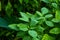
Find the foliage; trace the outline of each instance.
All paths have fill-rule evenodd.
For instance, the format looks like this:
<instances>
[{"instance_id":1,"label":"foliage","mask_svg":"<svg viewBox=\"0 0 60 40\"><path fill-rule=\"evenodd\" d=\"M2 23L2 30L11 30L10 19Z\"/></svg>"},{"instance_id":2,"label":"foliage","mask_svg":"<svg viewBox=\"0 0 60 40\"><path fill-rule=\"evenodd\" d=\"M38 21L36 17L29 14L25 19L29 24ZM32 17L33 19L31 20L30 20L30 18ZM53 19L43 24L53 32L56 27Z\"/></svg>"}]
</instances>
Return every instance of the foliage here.
<instances>
[{"instance_id":1,"label":"foliage","mask_svg":"<svg viewBox=\"0 0 60 40\"><path fill-rule=\"evenodd\" d=\"M60 5L60 0L3 0L1 1L0 2L0 32L1 30L0 34L1 32L0 36L1 38L0 39L5 40L5 39L8 40L60 40L60 7L59 9Z\"/></svg>"}]
</instances>

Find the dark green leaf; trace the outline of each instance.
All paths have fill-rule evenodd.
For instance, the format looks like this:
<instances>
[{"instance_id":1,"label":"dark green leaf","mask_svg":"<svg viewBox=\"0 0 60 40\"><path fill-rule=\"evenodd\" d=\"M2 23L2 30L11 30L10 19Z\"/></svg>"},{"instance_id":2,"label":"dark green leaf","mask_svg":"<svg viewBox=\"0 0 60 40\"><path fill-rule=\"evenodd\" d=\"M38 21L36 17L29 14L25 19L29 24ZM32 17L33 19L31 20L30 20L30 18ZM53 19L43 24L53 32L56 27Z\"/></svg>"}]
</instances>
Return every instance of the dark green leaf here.
<instances>
[{"instance_id":1,"label":"dark green leaf","mask_svg":"<svg viewBox=\"0 0 60 40\"><path fill-rule=\"evenodd\" d=\"M30 36L27 36L23 37L23 40L31 40L31 37Z\"/></svg>"},{"instance_id":2,"label":"dark green leaf","mask_svg":"<svg viewBox=\"0 0 60 40\"><path fill-rule=\"evenodd\" d=\"M0 16L0 27L8 28L8 22L2 18Z\"/></svg>"},{"instance_id":3,"label":"dark green leaf","mask_svg":"<svg viewBox=\"0 0 60 40\"><path fill-rule=\"evenodd\" d=\"M23 0L19 0L19 1L22 5Z\"/></svg>"},{"instance_id":4,"label":"dark green leaf","mask_svg":"<svg viewBox=\"0 0 60 40\"><path fill-rule=\"evenodd\" d=\"M1 1L0 3L0 12L1 10Z\"/></svg>"}]
</instances>

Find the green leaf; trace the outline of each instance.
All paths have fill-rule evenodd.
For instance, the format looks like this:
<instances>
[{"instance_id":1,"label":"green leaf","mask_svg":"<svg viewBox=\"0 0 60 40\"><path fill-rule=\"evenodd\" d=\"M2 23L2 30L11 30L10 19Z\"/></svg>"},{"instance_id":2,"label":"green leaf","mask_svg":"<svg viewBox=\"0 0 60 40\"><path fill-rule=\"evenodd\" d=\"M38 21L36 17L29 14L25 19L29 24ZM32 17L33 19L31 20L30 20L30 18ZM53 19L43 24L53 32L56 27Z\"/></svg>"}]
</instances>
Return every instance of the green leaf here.
<instances>
[{"instance_id":1,"label":"green leaf","mask_svg":"<svg viewBox=\"0 0 60 40\"><path fill-rule=\"evenodd\" d=\"M50 0L40 0L46 3L50 3Z\"/></svg>"},{"instance_id":2,"label":"green leaf","mask_svg":"<svg viewBox=\"0 0 60 40\"><path fill-rule=\"evenodd\" d=\"M10 2L8 2L7 6L5 8L6 13L8 16L9 18L13 12L12 6Z\"/></svg>"},{"instance_id":3,"label":"green leaf","mask_svg":"<svg viewBox=\"0 0 60 40\"><path fill-rule=\"evenodd\" d=\"M38 35L36 31L34 30L29 30L28 33L31 37L36 38Z\"/></svg>"},{"instance_id":4,"label":"green leaf","mask_svg":"<svg viewBox=\"0 0 60 40\"><path fill-rule=\"evenodd\" d=\"M17 25L18 24L11 24L7 26L10 28L16 30L18 30Z\"/></svg>"},{"instance_id":5,"label":"green leaf","mask_svg":"<svg viewBox=\"0 0 60 40\"><path fill-rule=\"evenodd\" d=\"M54 8L58 8L58 5L56 3L52 3L52 5Z\"/></svg>"},{"instance_id":6,"label":"green leaf","mask_svg":"<svg viewBox=\"0 0 60 40\"><path fill-rule=\"evenodd\" d=\"M19 30L26 31L28 31L28 28L29 26L25 24L20 24L16 25L19 27Z\"/></svg>"},{"instance_id":7,"label":"green leaf","mask_svg":"<svg viewBox=\"0 0 60 40\"><path fill-rule=\"evenodd\" d=\"M23 37L23 40L31 40L31 37L30 36L27 36Z\"/></svg>"},{"instance_id":8,"label":"green leaf","mask_svg":"<svg viewBox=\"0 0 60 40\"><path fill-rule=\"evenodd\" d=\"M31 40L40 40L38 38L34 38Z\"/></svg>"},{"instance_id":9,"label":"green leaf","mask_svg":"<svg viewBox=\"0 0 60 40\"><path fill-rule=\"evenodd\" d=\"M42 14L46 14L50 11L45 7L41 8L41 10Z\"/></svg>"},{"instance_id":10,"label":"green leaf","mask_svg":"<svg viewBox=\"0 0 60 40\"><path fill-rule=\"evenodd\" d=\"M26 13L28 18L31 18L33 15L31 13L27 12Z\"/></svg>"},{"instance_id":11,"label":"green leaf","mask_svg":"<svg viewBox=\"0 0 60 40\"><path fill-rule=\"evenodd\" d=\"M42 32L44 31L44 28L40 26L39 25L36 29L37 31Z\"/></svg>"},{"instance_id":12,"label":"green leaf","mask_svg":"<svg viewBox=\"0 0 60 40\"><path fill-rule=\"evenodd\" d=\"M55 28L51 29L49 33L56 34L60 34L60 28Z\"/></svg>"},{"instance_id":13,"label":"green leaf","mask_svg":"<svg viewBox=\"0 0 60 40\"><path fill-rule=\"evenodd\" d=\"M43 36L43 34L39 34L41 35L38 35L38 39L40 39L41 40Z\"/></svg>"},{"instance_id":14,"label":"green leaf","mask_svg":"<svg viewBox=\"0 0 60 40\"><path fill-rule=\"evenodd\" d=\"M22 5L23 0L19 0L19 1Z\"/></svg>"},{"instance_id":15,"label":"green leaf","mask_svg":"<svg viewBox=\"0 0 60 40\"><path fill-rule=\"evenodd\" d=\"M25 3L28 3L30 1L28 0L24 0Z\"/></svg>"},{"instance_id":16,"label":"green leaf","mask_svg":"<svg viewBox=\"0 0 60 40\"><path fill-rule=\"evenodd\" d=\"M59 3L58 2L59 0L51 0L51 2Z\"/></svg>"},{"instance_id":17,"label":"green leaf","mask_svg":"<svg viewBox=\"0 0 60 40\"><path fill-rule=\"evenodd\" d=\"M32 16L31 19L30 26L35 26L38 22L35 16Z\"/></svg>"},{"instance_id":18,"label":"green leaf","mask_svg":"<svg viewBox=\"0 0 60 40\"><path fill-rule=\"evenodd\" d=\"M49 21L45 21L46 25L47 25L51 27L55 26L54 25L53 22Z\"/></svg>"},{"instance_id":19,"label":"green leaf","mask_svg":"<svg viewBox=\"0 0 60 40\"><path fill-rule=\"evenodd\" d=\"M56 12L55 16L56 20L60 20L60 11L58 10L56 10Z\"/></svg>"},{"instance_id":20,"label":"green leaf","mask_svg":"<svg viewBox=\"0 0 60 40\"><path fill-rule=\"evenodd\" d=\"M44 16L46 17L44 18L50 18L54 16L52 14L48 14Z\"/></svg>"},{"instance_id":21,"label":"green leaf","mask_svg":"<svg viewBox=\"0 0 60 40\"><path fill-rule=\"evenodd\" d=\"M45 22L46 18L44 17L40 17L39 20L39 24L43 24L41 23Z\"/></svg>"},{"instance_id":22,"label":"green leaf","mask_svg":"<svg viewBox=\"0 0 60 40\"><path fill-rule=\"evenodd\" d=\"M23 18L18 18L21 20L27 22L29 22L29 17L27 16L28 15L22 12L20 12L20 13L22 17Z\"/></svg>"},{"instance_id":23,"label":"green leaf","mask_svg":"<svg viewBox=\"0 0 60 40\"><path fill-rule=\"evenodd\" d=\"M18 33L17 31L16 37L24 37L25 36L25 32L21 31L19 31Z\"/></svg>"},{"instance_id":24,"label":"green leaf","mask_svg":"<svg viewBox=\"0 0 60 40\"><path fill-rule=\"evenodd\" d=\"M0 27L8 28L8 22L2 18L0 16Z\"/></svg>"},{"instance_id":25,"label":"green leaf","mask_svg":"<svg viewBox=\"0 0 60 40\"><path fill-rule=\"evenodd\" d=\"M55 39L47 34L44 34L43 38L41 39L44 40L53 40Z\"/></svg>"},{"instance_id":26,"label":"green leaf","mask_svg":"<svg viewBox=\"0 0 60 40\"><path fill-rule=\"evenodd\" d=\"M1 10L1 0L0 2L0 12Z\"/></svg>"},{"instance_id":27,"label":"green leaf","mask_svg":"<svg viewBox=\"0 0 60 40\"><path fill-rule=\"evenodd\" d=\"M60 21L55 18L54 17L51 21L56 23L60 22Z\"/></svg>"},{"instance_id":28,"label":"green leaf","mask_svg":"<svg viewBox=\"0 0 60 40\"><path fill-rule=\"evenodd\" d=\"M40 16L43 16L42 13L41 13L38 11L35 12Z\"/></svg>"}]
</instances>

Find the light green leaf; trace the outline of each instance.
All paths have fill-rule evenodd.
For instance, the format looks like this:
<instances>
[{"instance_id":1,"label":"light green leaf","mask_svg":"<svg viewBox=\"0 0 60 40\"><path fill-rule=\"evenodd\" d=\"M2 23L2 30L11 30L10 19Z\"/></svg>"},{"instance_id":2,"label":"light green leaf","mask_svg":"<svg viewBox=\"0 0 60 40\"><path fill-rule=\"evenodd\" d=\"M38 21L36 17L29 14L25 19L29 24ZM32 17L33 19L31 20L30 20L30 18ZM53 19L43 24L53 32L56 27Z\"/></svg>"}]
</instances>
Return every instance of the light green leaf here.
<instances>
[{"instance_id":1,"label":"light green leaf","mask_svg":"<svg viewBox=\"0 0 60 40\"><path fill-rule=\"evenodd\" d=\"M31 18L30 26L34 26L39 22L37 20L34 16L32 17Z\"/></svg>"},{"instance_id":2,"label":"light green leaf","mask_svg":"<svg viewBox=\"0 0 60 40\"><path fill-rule=\"evenodd\" d=\"M55 26L54 25L53 22L49 21L45 21L46 25L47 25L51 27Z\"/></svg>"},{"instance_id":3,"label":"light green leaf","mask_svg":"<svg viewBox=\"0 0 60 40\"><path fill-rule=\"evenodd\" d=\"M25 24L20 24L16 25L19 27L19 30L26 31L28 31L28 28L29 26Z\"/></svg>"},{"instance_id":4,"label":"light green leaf","mask_svg":"<svg viewBox=\"0 0 60 40\"><path fill-rule=\"evenodd\" d=\"M22 12L20 12L20 13L22 17L23 18L18 18L21 20L27 22L29 22L29 18L28 15Z\"/></svg>"},{"instance_id":5,"label":"light green leaf","mask_svg":"<svg viewBox=\"0 0 60 40\"><path fill-rule=\"evenodd\" d=\"M46 14L50 11L45 7L41 8L41 10L42 14Z\"/></svg>"},{"instance_id":6,"label":"light green leaf","mask_svg":"<svg viewBox=\"0 0 60 40\"><path fill-rule=\"evenodd\" d=\"M18 33L17 31L16 37L24 37L25 36L25 32L21 31L19 31Z\"/></svg>"},{"instance_id":7,"label":"light green leaf","mask_svg":"<svg viewBox=\"0 0 60 40\"><path fill-rule=\"evenodd\" d=\"M56 20L60 20L60 11L58 10L56 10L56 12L55 16Z\"/></svg>"},{"instance_id":8,"label":"light green leaf","mask_svg":"<svg viewBox=\"0 0 60 40\"><path fill-rule=\"evenodd\" d=\"M48 14L44 16L46 17L44 18L50 18L54 16L52 14Z\"/></svg>"},{"instance_id":9,"label":"light green leaf","mask_svg":"<svg viewBox=\"0 0 60 40\"><path fill-rule=\"evenodd\" d=\"M55 28L51 29L49 33L56 34L60 34L60 28Z\"/></svg>"},{"instance_id":10,"label":"light green leaf","mask_svg":"<svg viewBox=\"0 0 60 40\"><path fill-rule=\"evenodd\" d=\"M18 24L11 24L7 26L10 28L16 30L18 30L17 25Z\"/></svg>"},{"instance_id":11,"label":"light green leaf","mask_svg":"<svg viewBox=\"0 0 60 40\"><path fill-rule=\"evenodd\" d=\"M52 3L52 5L54 8L58 8L58 5L56 3Z\"/></svg>"},{"instance_id":12,"label":"light green leaf","mask_svg":"<svg viewBox=\"0 0 60 40\"><path fill-rule=\"evenodd\" d=\"M40 40L38 38L34 38L31 40Z\"/></svg>"},{"instance_id":13,"label":"light green leaf","mask_svg":"<svg viewBox=\"0 0 60 40\"><path fill-rule=\"evenodd\" d=\"M34 30L29 30L28 33L30 36L34 38L38 36L37 32Z\"/></svg>"},{"instance_id":14,"label":"light green leaf","mask_svg":"<svg viewBox=\"0 0 60 40\"><path fill-rule=\"evenodd\" d=\"M42 13L41 13L38 11L35 12L40 16L43 16Z\"/></svg>"},{"instance_id":15,"label":"light green leaf","mask_svg":"<svg viewBox=\"0 0 60 40\"><path fill-rule=\"evenodd\" d=\"M31 13L27 12L26 13L28 18L31 18L33 15Z\"/></svg>"},{"instance_id":16,"label":"light green leaf","mask_svg":"<svg viewBox=\"0 0 60 40\"><path fill-rule=\"evenodd\" d=\"M53 40L55 39L47 34L44 34L43 38L41 39L44 40Z\"/></svg>"},{"instance_id":17,"label":"light green leaf","mask_svg":"<svg viewBox=\"0 0 60 40\"><path fill-rule=\"evenodd\" d=\"M30 21L26 18L18 18L21 20L27 22L28 22Z\"/></svg>"},{"instance_id":18,"label":"light green leaf","mask_svg":"<svg viewBox=\"0 0 60 40\"><path fill-rule=\"evenodd\" d=\"M60 21L55 18L54 17L51 21L56 23L60 22Z\"/></svg>"}]
</instances>

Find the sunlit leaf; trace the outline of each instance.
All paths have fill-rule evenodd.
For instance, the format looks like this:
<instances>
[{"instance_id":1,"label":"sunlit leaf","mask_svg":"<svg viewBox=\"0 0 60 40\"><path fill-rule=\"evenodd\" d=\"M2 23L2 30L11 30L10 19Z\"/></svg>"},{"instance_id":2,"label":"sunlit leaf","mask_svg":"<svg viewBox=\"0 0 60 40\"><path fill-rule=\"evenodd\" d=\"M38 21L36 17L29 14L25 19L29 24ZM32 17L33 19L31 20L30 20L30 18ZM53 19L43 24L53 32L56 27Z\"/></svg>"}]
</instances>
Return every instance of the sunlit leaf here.
<instances>
[{"instance_id":1,"label":"sunlit leaf","mask_svg":"<svg viewBox=\"0 0 60 40\"><path fill-rule=\"evenodd\" d=\"M41 10L42 14L46 14L50 11L45 7L41 8Z\"/></svg>"},{"instance_id":2,"label":"sunlit leaf","mask_svg":"<svg viewBox=\"0 0 60 40\"><path fill-rule=\"evenodd\" d=\"M47 34L44 34L43 38L41 39L44 40L53 40L55 39Z\"/></svg>"},{"instance_id":3,"label":"sunlit leaf","mask_svg":"<svg viewBox=\"0 0 60 40\"><path fill-rule=\"evenodd\" d=\"M22 17L23 18L18 18L21 20L27 22L29 22L29 17L27 17L28 15L22 12L20 12L20 13Z\"/></svg>"},{"instance_id":4,"label":"sunlit leaf","mask_svg":"<svg viewBox=\"0 0 60 40\"><path fill-rule=\"evenodd\" d=\"M56 15L55 13L56 20L60 20L60 11L58 10L56 10Z\"/></svg>"},{"instance_id":5,"label":"sunlit leaf","mask_svg":"<svg viewBox=\"0 0 60 40\"><path fill-rule=\"evenodd\" d=\"M54 8L58 8L58 5L56 3L52 3L52 5Z\"/></svg>"},{"instance_id":6,"label":"sunlit leaf","mask_svg":"<svg viewBox=\"0 0 60 40\"><path fill-rule=\"evenodd\" d=\"M60 28L54 28L50 30L50 33L55 34L60 34Z\"/></svg>"},{"instance_id":7,"label":"sunlit leaf","mask_svg":"<svg viewBox=\"0 0 60 40\"><path fill-rule=\"evenodd\" d=\"M56 23L60 22L60 21L55 18L54 17L51 21Z\"/></svg>"},{"instance_id":8,"label":"sunlit leaf","mask_svg":"<svg viewBox=\"0 0 60 40\"><path fill-rule=\"evenodd\" d=\"M40 15L38 16L43 16L43 14L38 11L36 11L36 14Z\"/></svg>"},{"instance_id":9,"label":"sunlit leaf","mask_svg":"<svg viewBox=\"0 0 60 40\"><path fill-rule=\"evenodd\" d=\"M19 30L26 31L28 31L28 28L29 26L25 24L20 24L16 25L19 27Z\"/></svg>"},{"instance_id":10,"label":"sunlit leaf","mask_svg":"<svg viewBox=\"0 0 60 40\"><path fill-rule=\"evenodd\" d=\"M10 28L16 30L18 30L17 25L18 24L11 24L7 26Z\"/></svg>"},{"instance_id":11,"label":"sunlit leaf","mask_svg":"<svg viewBox=\"0 0 60 40\"><path fill-rule=\"evenodd\" d=\"M51 27L55 26L54 25L53 22L49 21L45 21L46 25L47 25Z\"/></svg>"},{"instance_id":12,"label":"sunlit leaf","mask_svg":"<svg viewBox=\"0 0 60 40\"><path fill-rule=\"evenodd\" d=\"M52 14L48 14L44 16L46 17L44 18L50 18L54 16Z\"/></svg>"},{"instance_id":13,"label":"sunlit leaf","mask_svg":"<svg viewBox=\"0 0 60 40\"><path fill-rule=\"evenodd\" d=\"M37 32L34 30L29 30L28 33L30 36L34 38L38 36Z\"/></svg>"}]
</instances>

